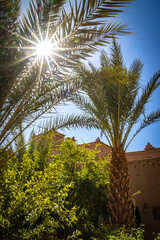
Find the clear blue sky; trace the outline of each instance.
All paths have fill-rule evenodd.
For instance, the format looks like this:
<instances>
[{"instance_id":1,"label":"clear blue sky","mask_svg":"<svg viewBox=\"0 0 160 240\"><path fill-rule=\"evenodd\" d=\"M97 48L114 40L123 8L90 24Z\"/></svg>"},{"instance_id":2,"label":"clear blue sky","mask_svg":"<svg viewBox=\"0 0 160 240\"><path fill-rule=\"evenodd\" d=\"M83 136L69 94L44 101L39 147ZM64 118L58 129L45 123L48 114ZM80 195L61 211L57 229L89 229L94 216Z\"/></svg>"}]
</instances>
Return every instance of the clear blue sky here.
<instances>
[{"instance_id":1,"label":"clear blue sky","mask_svg":"<svg viewBox=\"0 0 160 240\"><path fill-rule=\"evenodd\" d=\"M135 58L140 58L144 65L141 79L142 87L146 84L156 71L160 69L160 5L160 0L136 0L125 9L125 13L121 14L118 19L128 24L130 29L136 34L128 36L123 36L119 41L121 44L125 63L128 67ZM137 136L129 146L128 151L134 151L143 150L147 142L149 142L155 147L160 147L160 121L142 130ZM95 130L88 131L85 129L80 130L68 131L62 132L68 137L74 136L79 142L92 142L99 136L99 132ZM154 93L153 97L148 105L147 112L155 109L160 108L160 88ZM23 0L22 3L23 11L25 11L27 4L28 0ZM72 112L72 107L68 106L65 111ZM106 142L104 138L102 138L102 141ZM63 110L63 107L60 108Z\"/></svg>"}]
</instances>

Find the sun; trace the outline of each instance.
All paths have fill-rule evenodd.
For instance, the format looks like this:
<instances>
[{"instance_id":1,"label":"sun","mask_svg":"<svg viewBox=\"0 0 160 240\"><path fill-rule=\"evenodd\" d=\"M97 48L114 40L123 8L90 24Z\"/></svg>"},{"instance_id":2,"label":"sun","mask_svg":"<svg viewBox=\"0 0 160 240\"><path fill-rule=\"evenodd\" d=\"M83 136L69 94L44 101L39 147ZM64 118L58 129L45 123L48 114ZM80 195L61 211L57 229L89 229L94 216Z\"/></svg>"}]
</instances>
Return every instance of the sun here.
<instances>
[{"instance_id":1,"label":"sun","mask_svg":"<svg viewBox=\"0 0 160 240\"><path fill-rule=\"evenodd\" d=\"M11 46L8 48L15 48L22 51L23 56L12 63L15 65L23 61L29 60L25 68L26 72L23 76L24 78L30 73L34 66L38 67L37 78L37 84L40 80L42 71L46 71L52 75L57 71L68 75L70 72L66 66L69 64L77 65L77 62L70 59L70 56L75 49L76 48L66 46L67 39L65 35L64 38L61 34L61 25L57 27L57 29L53 32L50 31L51 24L50 23L50 17L46 28L42 30L38 20L38 18L36 22L37 26L37 31L32 31L26 21L25 26L28 30L28 35L26 36L19 34L18 35L22 42L20 47L15 46Z\"/></svg>"},{"instance_id":2,"label":"sun","mask_svg":"<svg viewBox=\"0 0 160 240\"><path fill-rule=\"evenodd\" d=\"M38 58L45 58L43 57L47 58L52 55L53 50L55 49L52 42L50 41L52 40L44 40L46 41L41 41L41 42L37 44L37 47L36 54Z\"/></svg>"}]
</instances>

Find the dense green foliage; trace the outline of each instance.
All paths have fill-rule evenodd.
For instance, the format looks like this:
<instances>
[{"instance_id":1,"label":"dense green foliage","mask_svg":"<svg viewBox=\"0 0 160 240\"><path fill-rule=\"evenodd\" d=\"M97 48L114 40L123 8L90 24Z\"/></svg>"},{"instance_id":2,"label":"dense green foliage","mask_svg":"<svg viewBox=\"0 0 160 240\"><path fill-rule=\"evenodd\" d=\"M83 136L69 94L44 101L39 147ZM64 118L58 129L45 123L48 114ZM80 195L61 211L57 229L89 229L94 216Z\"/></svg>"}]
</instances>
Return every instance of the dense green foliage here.
<instances>
[{"instance_id":1,"label":"dense green foliage","mask_svg":"<svg viewBox=\"0 0 160 240\"><path fill-rule=\"evenodd\" d=\"M131 229L118 228L117 226L113 226L111 227L110 225L106 225L100 229L99 230L98 238L92 238L95 240L144 240L143 231L144 233L143 228Z\"/></svg>"},{"instance_id":2,"label":"dense green foliage","mask_svg":"<svg viewBox=\"0 0 160 240\"><path fill-rule=\"evenodd\" d=\"M127 239L136 240L142 240L144 239L143 234L143 230L141 229L134 229L130 231L128 231L122 228L123 229L117 229L112 231L110 235L108 237L109 240L129 240Z\"/></svg>"},{"instance_id":3,"label":"dense green foliage","mask_svg":"<svg viewBox=\"0 0 160 240\"><path fill-rule=\"evenodd\" d=\"M69 236L75 235L81 232L86 236L90 236L93 232L98 223L98 217L103 215L105 218L107 215L106 208L108 193L108 171L109 165L107 160L98 158L96 151L92 151L85 148L77 146L71 141L66 140L65 143L60 146L58 155L52 156L50 154L52 144L50 143L43 149L30 154L29 151L25 153L21 161L14 158L6 163L6 165L1 168L0 181L1 188L0 193L0 225L1 239L65 239Z\"/></svg>"}]
</instances>

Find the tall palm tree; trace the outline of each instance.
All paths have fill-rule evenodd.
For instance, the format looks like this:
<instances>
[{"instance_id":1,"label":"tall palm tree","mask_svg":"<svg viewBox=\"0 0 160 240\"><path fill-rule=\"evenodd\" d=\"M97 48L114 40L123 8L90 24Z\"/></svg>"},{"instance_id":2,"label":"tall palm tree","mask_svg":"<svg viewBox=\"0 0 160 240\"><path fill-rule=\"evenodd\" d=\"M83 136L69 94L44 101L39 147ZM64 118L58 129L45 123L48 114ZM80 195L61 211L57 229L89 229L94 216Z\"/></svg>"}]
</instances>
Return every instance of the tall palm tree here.
<instances>
[{"instance_id":1,"label":"tall palm tree","mask_svg":"<svg viewBox=\"0 0 160 240\"><path fill-rule=\"evenodd\" d=\"M110 81L99 84L94 84L94 82L88 86L85 85L84 92L88 93L80 96L73 96L73 101L89 116L95 121L94 127L101 129L112 149L110 172L110 195L108 207L110 215L109 220L111 224L118 224L121 226L133 226L134 224L133 204L130 191L130 178L129 178L127 161L125 152L128 146L141 129L159 120L160 120L160 109L147 115L145 112L145 108L153 92L159 85L160 71L154 74L145 88L141 88L140 79L142 64L139 60L135 60L129 69L124 66L122 54L120 46L114 41L111 50L110 58L103 52L101 56L101 66L99 70L96 70L92 65L90 70L83 68L81 68L80 78L89 78L93 76L98 78L100 73L105 80L109 77ZM131 139L128 138L134 125L138 128ZM112 73L117 72L117 76ZM123 80L125 84L121 82Z\"/></svg>"},{"instance_id":2,"label":"tall palm tree","mask_svg":"<svg viewBox=\"0 0 160 240\"><path fill-rule=\"evenodd\" d=\"M1 13L0 18L2 23L0 27L1 34L0 57L0 89L2 93L0 99L0 148L5 147L6 150L21 132L15 136L16 128L23 122L25 122L25 128L23 124L22 132L35 121L48 111L67 98L79 88L81 84L77 79L71 80L70 76L73 69L76 69L80 61L97 50L99 45L103 45L109 42L112 35L116 36L126 33L126 25L110 20L123 10L121 8L133 0L117 0L116 2L111 0L98 0L68 1L68 13L65 9L66 0L42 0L30 1L28 10L22 18L19 18L20 8L20 0L2 0L0 6ZM52 52L46 54L43 48L45 42L52 45ZM43 54L39 50L39 45L41 45Z\"/></svg>"}]
</instances>

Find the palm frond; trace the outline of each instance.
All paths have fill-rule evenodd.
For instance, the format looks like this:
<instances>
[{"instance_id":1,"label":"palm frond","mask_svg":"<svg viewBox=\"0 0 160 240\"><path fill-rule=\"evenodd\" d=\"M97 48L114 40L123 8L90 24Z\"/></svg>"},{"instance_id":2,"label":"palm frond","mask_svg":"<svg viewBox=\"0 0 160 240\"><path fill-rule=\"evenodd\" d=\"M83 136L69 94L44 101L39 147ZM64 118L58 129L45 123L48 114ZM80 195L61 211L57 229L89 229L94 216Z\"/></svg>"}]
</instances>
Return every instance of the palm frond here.
<instances>
[{"instance_id":1,"label":"palm frond","mask_svg":"<svg viewBox=\"0 0 160 240\"><path fill-rule=\"evenodd\" d=\"M99 93L98 95L95 90L94 93L92 89L92 92L87 92L88 96L88 97L83 96L85 95L74 95L72 96L72 100L76 105L79 108L86 114L87 114L95 121L96 121L99 127L97 127L102 129L102 131L106 131L108 134L107 140L109 142L113 140L113 136L112 131L110 127L110 116L105 110L105 106L102 104L104 104L99 97ZM102 128L103 125L103 130ZM90 101L91 100L93 101Z\"/></svg>"},{"instance_id":2,"label":"palm frond","mask_svg":"<svg viewBox=\"0 0 160 240\"><path fill-rule=\"evenodd\" d=\"M55 37L59 41L62 48L65 49L63 54L66 56L65 60L59 59L57 60L61 60L61 66L64 65L68 67L75 67L77 66L72 64L66 59L79 63L79 60L82 59L91 54L96 50L97 50L100 45L104 45L110 41L111 37L127 33L126 25L111 20L110 18L115 16L123 10L120 8L133 1L121 1L119 0L115 3L114 1L109 3L105 0L94 0L80 1L79 3L75 0L73 5L70 1L68 14L63 7L65 1L55 1L52 3L46 0L44 1L36 1L36 3L32 0L30 4L30 7L27 13L27 18L25 15L21 24L20 32L22 36L26 36L26 34L31 41L34 37L33 34L39 36L41 30L42 34L49 30L48 35ZM41 5L42 10L38 12L38 6ZM106 18L110 19L106 23ZM39 26L43 29L38 30ZM57 12L60 17L58 18ZM48 14L47 16L46 11Z\"/></svg>"},{"instance_id":3,"label":"palm frond","mask_svg":"<svg viewBox=\"0 0 160 240\"><path fill-rule=\"evenodd\" d=\"M113 44L111 48L111 55L110 60L111 58L111 64L114 66L122 67L123 65L123 58L120 44L118 44L115 40L114 38L113 40Z\"/></svg>"},{"instance_id":4,"label":"palm frond","mask_svg":"<svg viewBox=\"0 0 160 240\"><path fill-rule=\"evenodd\" d=\"M145 109L146 105L151 97L153 92L157 89L160 84L159 77L160 79L160 71L157 71L150 80L145 88L142 92L141 96L137 101L135 104L135 105L132 110L132 112L128 120L128 125L123 141L123 143L125 143L131 130L133 126L137 121L141 115L145 112Z\"/></svg>"},{"instance_id":5,"label":"palm frond","mask_svg":"<svg viewBox=\"0 0 160 240\"><path fill-rule=\"evenodd\" d=\"M101 50L100 63L101 68L109 67L110 63L110 59L105 51L103 50L102 52Z\"/></svg>"},{"instance_id":6,"label":"palm frond","mask_svg":"<svg viewBox=\"0 0 160 240\"><path fill-rule=\"evenodd\" d=\"M4 108L0 115L1 119L0 124L0 145L4 145L6 143L6 139L10 136L10 141L5 147L5 148L9 147L14 140L19 136L19 134L12 136L12 132L14 132L19 125L23 122L25 123L25 128L24 126L23 131L30 126L39 118L44 114L55 107L63 101L67 99L73 95L81 86L81 82L77 78L73 78L67 82L62 82L60 83L58 82L54 84L52 82L51 85L47 82L47 86L45 83L40 87L38 93L35 87L31 91L29 97L25 99L23 97L24 91L20 92L19 88L12 91L11 97L11 101L7 102L7 104ZM19 98L16 98L18 94ZM22 104L22 99L24 100ZM25 87L24 90L25 92Z\"/></svg>"},{"instance_id":7,"label":"palm frond","mask_svg":"<svg viewBox=\"0 0 160 240\"><path fill-rule=\"evenodd\" d=\"M126 146L125 150L127 149L129 145L132 141L142 129L152 124L153 123L160 121L160 110L159 110L155 112L153 112L147 116L146 115L142 121L141 119L141 123L139 127L133 135L132 137Z\"/></svg>"},{"instance_id":8,"label":"palm frond","mask_svg":"<svg viewBox=\"0 0 160 240\"><path fill-rule=\"evenodd\" d=\"M139 60L141 59L135 59L131 65L129 69L129 72L133 74L136 74L139 79L140 76L142 71L143 65L141 61Z\"/></svg>"},{"instance_id":9,"label":"palm frond","mask_svg":"<svg viewBox=\"0 0 160 240\"><path fill-rule=\"evenodd\" d=\"M40 125L39 123L40 133L54 131L61 129L74 129L78 127L84 127L88 129L91 129L92 127L97 128L99 128L98 124L94 121L95 120L87 115L68 115L66 116L56 116L49 120L43 121ZM44 131L41 130L44 129Z\"/></svg>"}]
</instances>

